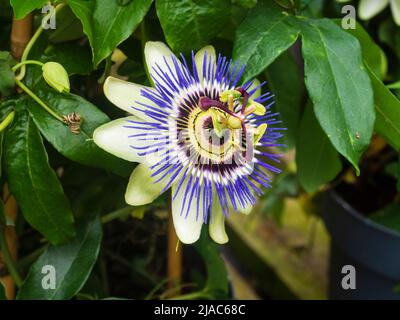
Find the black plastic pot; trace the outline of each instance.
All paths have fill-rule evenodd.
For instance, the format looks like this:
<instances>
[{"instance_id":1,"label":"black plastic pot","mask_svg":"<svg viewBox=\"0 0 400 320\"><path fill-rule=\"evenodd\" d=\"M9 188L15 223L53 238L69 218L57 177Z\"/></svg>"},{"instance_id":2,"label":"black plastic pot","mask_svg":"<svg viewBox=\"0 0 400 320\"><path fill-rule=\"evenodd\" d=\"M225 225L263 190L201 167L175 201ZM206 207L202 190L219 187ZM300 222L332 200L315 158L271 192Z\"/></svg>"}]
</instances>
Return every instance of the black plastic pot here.
<instances>
[{"instance_id":1,"label":"black plastic pot","mask_svg":"<svg viewBox=\"0 0 400 320\"><path fill-rule=\"evenodd\" d=\"M400 293L396 292L395 287L400 285L400 233L389 229L364 217L354 209L335 192L331 191L326 194L323 205L323 218L331 237L330 276L329 282L330 286L329 292L331 299L400 299ZM342 279L347 274L342 274L342 268L346 265L351 265L355 267L356 275L356 289L349 289L345 290L342 286Z\"/></svg>"}]
</instances>

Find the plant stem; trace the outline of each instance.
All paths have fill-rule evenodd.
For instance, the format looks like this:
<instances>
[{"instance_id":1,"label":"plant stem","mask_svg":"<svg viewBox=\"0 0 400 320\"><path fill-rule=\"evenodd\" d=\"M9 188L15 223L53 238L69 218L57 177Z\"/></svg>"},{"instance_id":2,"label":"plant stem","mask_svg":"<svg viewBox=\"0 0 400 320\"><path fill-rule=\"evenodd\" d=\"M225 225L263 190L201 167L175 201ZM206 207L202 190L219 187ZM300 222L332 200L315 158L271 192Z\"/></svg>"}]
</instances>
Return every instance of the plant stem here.
<instances>
[{"instance_id":1,"label":"plant stem","mask_svg":"<svg viewBox=\"0 0 400 320\"><path fill-rule=\"evenodd\" d=\"M42 24L43 26L43 22L38 28L26 46L24 50L21 58L21 62L23 62L28 59L27 58L31 49L44 30ZM24 78L26 71L26 65L22 65L20 72L16 77L16 79L21 80ZM55 9L55 15L62 8L64 7L64 4L59 4ZM48 16L48 19L50 19L50 16Z\"/></svg>"},{"instance_id":2,"label":"plant stem","mask_svg":"<svg viewBox=\"0 0 400 320\"><path fill-rule=\"evenodd\" d=\"M132 212L135 208L128 206L114 211L103 216L101 220L102 223L105 224L109 222L118 218L122 218L125 217L130 216Z\"/></svg>"},{"instance_id":3,"label":"plant stem","mask_svg":"<svg viewBox=\"0 0 400 320\"><path fill-rule=\"evenodd\" d=\"M5 227L1 225L0 230L0 247L2 254L2 256L6 266L16 285L19 287L21 286L22 282L21 278L18 272L13 259L9 250L5 234Z\"/></svg>"},{"instance_id":4,"label":"plant stem","mask_svg":"<svg viewBox=\"0 0 400 320\"><path fill-rule=\"evenodd\" d=\"M41 106L50 114L56 119L64 123L65 123L63 118L57 113L53 110L46 104L34 93L29 89L26 85L16 78L15 80L17 85L22 89L34 100Z\"/></svg>"},{"instance_id":5,"label":"plant stem","mask_svg":"<svg viewBox=\"0 0 400 320\"><path fill-rule=\"evenodd\" d=\"M181 282L182 276L182 250L181 246L178 246L179 240L176 234L173 222L172 214L171 201L169 201L168 240L167 238L168 244L168 260L167 271L168 285L170 289L174 288L178 284ZM171 294L180 294L180 288L178 288Z\"/></svg>"},{"instance_id":6,"label":"plant stem","mask_svg":"<svg viewBox=\"0 0 400 320\"><path fill-rule=\"evenodd\" d=\"M12 71L14 71L14 72L23 66L25 66L27 64L35 64L41 66L42 66L45 64L39 61L33 60L24 60L17 64L12 67Z\"/></svg>"},{"instance_id":7,"label":"plant stem","mask_svg":"<svg viewBox=\"0 0 400 320\"><path fill-rule=\"evenodd\" d=\"M6 117L0 124L0 132L2 132L13 120L15 115L15 111L13 111L9 113Z\"/></svg>"},{"instance_id":8,"label":"plant stem","mask_svg":"<svg viewBox=\"0 0 400 320\"><path fill-rule=\"evenodd\" d=\"M13 18L10 40L10 51L13 57L17 60L19 60L23 54L30 39L32 34L33 22L33 14L31 13L22 19L18 20ZM15 199L9 191L7 183L5 183L3 189L3 199L7 199L4 204L4 211L6 216L10 219L15 222L17 218L18 210L17 203ZM17 245L18 240L15 228L10 226L5 228L6 233L5 235L8 251L16 262L18 252ZM11 275L0 278L0 280L3 284L6 290L7 298L11 300L15 298L15 283Z\"/></svg>"},{"instance_id":9,"label":"plant stem","mask_svg":"<svg viewBox=\"0 0 400 320\"><path fill-rule=\"evenodd\" d=\"M23 53L21 58L21 62L24 62L27 58L30 51L36 41L39 37L43 31L44 30L41 25L36 31L35 33L28 43ZM22 65L22 67L19 74L16 77L17 80L21 80L24 78L26 71L26 65Z\"/></svg>"},{"instance_id":10,"label":"plant stem","mask_svg":"<svg viewBox=\"0 0 400 320\"><path fill-rule=\"evenodd\" d=\"M170 300L187 300L204 299L211 299L211 296L204 290L200 290L202 291L199 291L187 294L174 297L169 299Z\"/></svg>"}]
</instances>

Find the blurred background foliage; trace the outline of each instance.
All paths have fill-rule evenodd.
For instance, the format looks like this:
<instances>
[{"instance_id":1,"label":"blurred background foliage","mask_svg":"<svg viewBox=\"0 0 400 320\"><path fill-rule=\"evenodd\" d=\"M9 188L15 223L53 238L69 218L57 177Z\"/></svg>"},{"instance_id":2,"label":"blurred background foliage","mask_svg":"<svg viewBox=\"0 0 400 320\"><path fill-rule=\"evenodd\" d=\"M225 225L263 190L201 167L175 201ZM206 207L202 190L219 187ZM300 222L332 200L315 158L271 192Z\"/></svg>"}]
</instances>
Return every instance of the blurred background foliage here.
<instances>
[{"instance_id":1,"label":"blurred background foliage","mask_svg":"<svg viewBox=\"0 0 400 320\"><path fill-rule=\"evenodd\" d=\"M53 118L33 100L15 87L14 73L11 69L19 58L13 51L12 33L13 17L33 21L33 33L39 28L43 15L40 10L48 1L0 0L0 115L3 120L11 112L15 112L14 120L1 134L1 182L4 187L4 209L0 214L3 261L0 274L9 296L13 297L12 282L17 286L16 297L20 299L129 299L206 298L327 299L329 237L321 219L321 196L332 189L339 193L358 211L388 228L400 230L399 194L400 186L400 165L398 152L400 145L400 31L387 8L368 21L358 20L356 28L347 30L340 28L344 17L349 24L348 12L342 12L343 6L349 4L357 8L359 1L293 0L78 0L52 1L53 6L63 4L56 16L56 30L43 30L29 53L29 59L60 62L70 75L71 93L57 93L45 83L37 66L28 66L24 82L37 96L61 114L77 112L84 118L81 134L75 135L63 124ZM149 85L143 61L143 45L148 40L163 40L177 53L189 54L207 44L213 44L217 51L247 65L243 82L253 77L267 81L267 88L275 94L275 106L286 129L281 147L271 151L284 154L281 163L283 173L275 177L272 188L267 190L249 216L232 215L228 220L229 243L221 248L210 242L205 231L197 245L182 247L183 273L177 283L167 277L167 261L171 253L167 247L168 213L167 195L144 207L126 207L123 196L128 177L134 165L113 157L96 147L90 138L95 127L124 114L106 100L102 92L102 84L107 74L141 84ZM56 290L45 291L40 288L41 268L45 264L56 264L59 279ZM14 199L7 191L8 186L20 209L16 219L10 204ZM18 260L12 245L9 241L18 243ZM0 298L5 297L0 284ZM16 234L7 238L7 232Z\"/></svg>"}]
</instances>

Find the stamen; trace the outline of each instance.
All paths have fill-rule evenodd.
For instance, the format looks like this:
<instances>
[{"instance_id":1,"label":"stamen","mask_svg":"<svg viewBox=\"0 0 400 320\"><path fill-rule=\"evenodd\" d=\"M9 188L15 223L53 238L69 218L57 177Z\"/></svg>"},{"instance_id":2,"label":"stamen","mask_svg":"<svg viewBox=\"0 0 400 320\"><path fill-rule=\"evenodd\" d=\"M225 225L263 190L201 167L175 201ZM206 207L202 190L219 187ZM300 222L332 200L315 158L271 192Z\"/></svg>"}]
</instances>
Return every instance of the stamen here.
<instances>
[{"instance_id":1,"label":"stamen","mask_svg":"<svg viewBox=\"0 0 400 320\"><path fill-rule=\"evenodd\" d=\"M234 98L232 94L228 95L228 106L229 110L233 111L234 109Z\"/></svg>"},{"instance_id":2,"label":"stamen","mask_svg":"<svg viewBox=\"0 0 400 320\"><path fill-rule=\"evenodd\" d=\"M252 113L256 110L256 106L254 105L249 105L249 106L245 108L244 115L246 115L246 116Z\"/></svg>"},{"instance_id":3,"label":"stamen","mask_svg":"<svg viewBox=\"0 0 400 320\"><path fill-rule=\"evenodd\" d=\"M257 127L254 133L253 140L253 144L256 145L260 140L266 131L266 130L268 126L266 123L264 123Z\"/></svg>"},{"instance_id":4,"label":"stamen","mask_svg":"<svg viewBox=\"0 0 400 320\"><path fill-rule=\"evenodd\" d=\"M247 109L251 107L253 111L250 112L256 114L254 115L262 116L266 113L266 109L265 106L259 103L254 101L255 100L250 100L249 103L249 107L246 107L245 114L247 111Z\"/></svg>"}]
</instances>

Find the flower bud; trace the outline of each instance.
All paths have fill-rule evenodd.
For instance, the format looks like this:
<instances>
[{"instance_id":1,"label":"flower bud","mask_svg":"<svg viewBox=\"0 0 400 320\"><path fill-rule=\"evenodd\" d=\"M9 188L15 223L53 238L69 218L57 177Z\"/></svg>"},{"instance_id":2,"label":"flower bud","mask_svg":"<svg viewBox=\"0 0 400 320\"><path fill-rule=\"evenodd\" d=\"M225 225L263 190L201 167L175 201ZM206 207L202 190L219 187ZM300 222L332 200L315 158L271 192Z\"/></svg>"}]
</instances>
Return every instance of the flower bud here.
<instances>
[{"instance_id":1,"label":"flower bud","mask_svg":"<svg viewBox=\"0 0 400 320\"><path fill-rule=\"evenodd\" d=\"M42 69L44 78L48 85L55 89L59 92L70 92L70 84L68 74L62 65L56 62L48 62L43 65Z\"/></svg>"}]
</instances>

